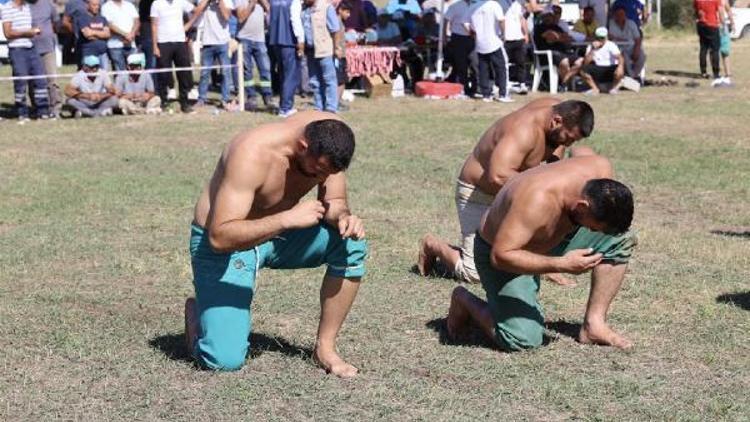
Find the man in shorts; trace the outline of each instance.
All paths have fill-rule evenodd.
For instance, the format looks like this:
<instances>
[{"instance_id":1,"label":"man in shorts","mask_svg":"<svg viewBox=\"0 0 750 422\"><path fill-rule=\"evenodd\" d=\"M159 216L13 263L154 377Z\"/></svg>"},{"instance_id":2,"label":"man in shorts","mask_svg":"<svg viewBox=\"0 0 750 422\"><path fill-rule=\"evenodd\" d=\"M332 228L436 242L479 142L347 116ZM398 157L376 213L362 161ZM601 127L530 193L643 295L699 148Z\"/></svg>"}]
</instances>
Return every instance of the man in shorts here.
<instances>
[{"instance_id":1,"label":"man in shorts","mask_svg":"<svg viewBox=\"0 0 750 422\"><path fill-rule=\"evenodd\" d=\"M226 146L210 181L204 189L195 208L190 245L196 299L188 298L185 307L187 348L200 366L215 370L237 370L243 365L250 347L251 309L259 269L265 267L279 269L314 268L326 264L327 268L320 291L321 315L313 357L318 364L329 372L341 377L353 377L358 369L344 361L336 352L336 337L350 309L365 271L364 264L367 252L362 221L348 210L345 172L354 152L354 135L350 128L334 114L309 111L299 113L283 121L259 126L240 134ZM317 199L300 201L315 186L318 192Z\"/></svg>"},{"instance_id":2,"label":"man in shorts","mask_svg":"<svg viewBox=\"0 0 750 422\"><path fill-rule=\"evenodd\" d=\"M455 198L461 230L462 242L460 247L455 247L431 234L426 234L421 241L417 267L420 274L425 276L431 273L436 260L440 260L443 266L461 281L476 283L480 281L473 260L474 238L482 216L488 209L497 193L507 181L519 173L545 162L553 162L562 158L564 149L578 140L590 136L594 125L594 115L591 106L586 102L574 100L562 101L554 98L537 99L496 121L482 136L470 155L466 159L457 181ZM574 155L594 153L587 148L576 148ZM563 284L571 284L568 280L556 275L552 280Z\"/></svg>"},{"instance_id":3,"label":"man in shorts","mask_svg":"<svg viewBox=\"0 0 750 422\"><path fill-rule=\"evenodd\" d=\"M474 245L475 264L487 297L486 302L460 286L453 290L447 320L447 330L451 337L462 336L471 321L502 350L514 351L541 347L544 330L544 315L537 296L540 288L539 274L554 272L581 273L592 270L591 289L582 326L577 339L582 343L602 344L625 349L632 345L630 341L610 328L606 321L607 312L623 281L628 263L636 243L635 236L629 231L633 213L633 197L628 187L612 179L612 166L606 158L596 155L576 157L526 171L508 182L499 193L483 220Z\"/></svg>"},{"instance_id":4,"label":"man in shorts","mask_svg":"<svg viewBox=\"0 0 750 422\"><path fill-rule=\"evenodd\" d=\"M618 46L613 42L607 39L608 32L606 27L598 27L595 32L595 38L587 48L583 66L581 70L581 77L590 88L586 93L588 95L595 95L600 93L600 84L609 84L609 94L617 94L622 80L624 76L624 58Z\"/></svg>"}]
</instances>

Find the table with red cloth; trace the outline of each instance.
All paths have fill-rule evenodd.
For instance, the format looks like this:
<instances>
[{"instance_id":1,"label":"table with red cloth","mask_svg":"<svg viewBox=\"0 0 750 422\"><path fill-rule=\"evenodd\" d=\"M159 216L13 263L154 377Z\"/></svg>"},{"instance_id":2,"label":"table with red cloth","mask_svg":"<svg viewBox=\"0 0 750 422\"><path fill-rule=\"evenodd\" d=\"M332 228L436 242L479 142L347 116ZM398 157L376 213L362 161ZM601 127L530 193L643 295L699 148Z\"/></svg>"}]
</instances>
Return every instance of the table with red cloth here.
<instances>
[{"instance_id":1,"label":"table with red cloth","mask_svg":"<svg viewBox=\"0 0 750 422\"><path fill-rule=\"evenodd\" d=\"M401 62L400 51L398 47L357 46L346 48L347 75L349 78L380 75L387 78L395 66L400 66Z\"/></svg>"}]
</instances>

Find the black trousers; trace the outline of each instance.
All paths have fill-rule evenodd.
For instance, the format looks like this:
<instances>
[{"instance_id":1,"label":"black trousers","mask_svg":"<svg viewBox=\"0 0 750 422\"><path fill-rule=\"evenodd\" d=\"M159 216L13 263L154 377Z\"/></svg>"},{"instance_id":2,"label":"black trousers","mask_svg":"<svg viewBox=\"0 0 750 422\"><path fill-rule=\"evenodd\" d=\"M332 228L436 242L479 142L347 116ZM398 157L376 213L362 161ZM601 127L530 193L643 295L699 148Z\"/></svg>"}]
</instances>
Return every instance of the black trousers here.
<instances>
[{"instance_id":1,"label":"black trousers","mask_svg":"<svg viewBox=\"0 0 750 422\"><path fill-rule=\"evenodd\" d=\"M499 87L499 95L502 97L507 96L507 61L504 48L502 46L497 50L488 54L478 54L479 64L478 62L479 72L479 85L480 91L483 97L490 97L492 93L492 85L490 81L490 71L494 76L494 83Z\"/></svg>"},{"instance_id":2,"label":"black trousers","mask_svg":"<svg viewBox=\"0 0 750 422\"><path fill-rule=\"evenodd\" d=\"M711 65L714 78L720 77L719 57L720 43L720 33L718 28L714 28L698 23L697 26L697 30L700 42L699 63L701 73L706 75L707 71L706 55L708 51L710 54Z\"/></svg>"},{"instance_id":3,"label":"black trousers","mask_svg":"<svg viewBox=\"0 0 750 422\"><path fill-rule=\"evenodd\" d=\"M160 55L157 59L157 68L162 69L167 68L171 68L174 63L174 67L191 67L189 50L186 42L169 42L167 43L158 43L158 47L160 51ZM192 71L176 71L179 88L179 101L181 106L188 105L188 93L193 86L193 80ZM167 96L169 81L171 78L171 72L158 73L157 93L161 99L163 105L167 105Z\"/></svg>"},{"instance_id":4,"label":"black trousers","mask_svg":"<svg viewBox=\"0 0 750 422\"><path fill-rule=\"evenodd\" d=\"M450 57L453 67L449 78L447 79L451 82L462 84L466 93L470 92L469 79L470 55L476 46L473 37L453 34L447 48L450 53Z\"/></svg>"},{"instance_id":5,"label":"black trousers","mask_svg":"<svg viewBox=\"0 0 750 422\"><path fill-rule=\"evenodd\" d=\"M514 40L512 41L506 41L504 45L509 61L509 62L514 64L509 76L510 80L520 83L526 84L528 76L528 72L526 70L526 62L527 54L525 40Z\"/></svg>"}]
</instances>

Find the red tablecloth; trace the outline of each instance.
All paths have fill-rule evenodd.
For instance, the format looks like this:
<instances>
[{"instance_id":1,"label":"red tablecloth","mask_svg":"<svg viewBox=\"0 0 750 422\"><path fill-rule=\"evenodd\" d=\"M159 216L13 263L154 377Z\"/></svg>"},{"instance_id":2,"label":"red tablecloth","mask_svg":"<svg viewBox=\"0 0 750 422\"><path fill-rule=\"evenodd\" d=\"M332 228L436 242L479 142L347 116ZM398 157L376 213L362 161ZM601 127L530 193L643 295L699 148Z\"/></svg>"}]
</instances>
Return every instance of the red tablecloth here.
<instances>
[{"instance_id":1,"label":"red tablecloth","mask_svg":"<svg viewBox=\"0 0 750 422\"><path fill-rule=\"evenodd\" d=\"M387 47L355 46L346 49L347 69L347 75L349 78L363 76L373 76L379 74L388 75L393 69L394 65L401 65L400 50L396 47Z\"/></svg>"}]
</instances>

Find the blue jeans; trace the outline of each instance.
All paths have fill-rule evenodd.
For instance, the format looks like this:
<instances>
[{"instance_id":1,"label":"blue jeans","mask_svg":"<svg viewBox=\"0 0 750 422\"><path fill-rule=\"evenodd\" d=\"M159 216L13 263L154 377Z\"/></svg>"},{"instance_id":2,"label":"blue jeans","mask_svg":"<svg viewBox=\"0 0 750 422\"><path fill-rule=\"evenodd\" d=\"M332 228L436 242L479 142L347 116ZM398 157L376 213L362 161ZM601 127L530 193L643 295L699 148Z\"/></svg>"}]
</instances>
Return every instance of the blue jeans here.
<instances>
[{"instance_id":1,"label":"blue jeans","mask_svg":"<svg viewBox=\"0 0 750 422\"><path fill-rule=\"evenodd\" d=\"M244 52L244 74L245 94L247 98L252 98L256 96L255 83L253 79L253 71L254 63L257 65L260 78L259 84L261 95L265 97L272 95L271 82L270 60L265 42L260 42L243 39L240 39Z\"/></svg>"},{"instance_id":2,"label":"blue jeans","mask_svg":"<svg viewBox=\"0 0 750 422\"><path fill-rule=\"evenodd\" d=\"M274 57L274 61L278 63L279 67L279 73L281 76L280 99L279 112L284 113L290 111L294 106L294 95L299 84L299 80L298 59L296 53L296 47L292 46L272 45L270 51Z\"/></svg>"},{"instance_id":3,"label":"blue jeans","mask_svg":"<svg viewBox=\"0 0 750 422\"><path fill-rule=\"evenodd\" d=\"M201 66L212 66L217 60L222 66L228 66L230 63L227 44L219 45L207 45L202 47L201 52ZM222 102L226 102L230 101L231 82L230 68L225 67L221 69L222 80L221 91ZM211 69L202 69L201 72L199 87L199 101L206 102L210 79Z\"/></svg>"},{"instance_id":4,"label":"blue jeans","mask_svg":"<svg viewBox=\"0 0 750 422\"><path fill-rule=\"evenodd\" d=\"M338 108L337 76L333 58L332 56L319 58L314 58L314 51L308 49L307 56L307 60L310 90L311 88L314 98L314 106L316 110L333 112L337 112Z\"/></svg>"},{"instance_id":5,"label":"blue jeans","mask_svg":"<svg viewBox=\"0 0 750 422\"><path fill-rule=\"evenodd\" d=\"M37 107L37 116L45 115L49 114L49 103L46 77L29 81L25 80L14 80L14 92L15 104L19 117L27 118L29 114L29 110L26 100L26 87L30 84L33 88L33 95L35 103ZM41 58L35 47L25 48L14 48L9 48L9 55L11 62L13 76L19 77L26 76L45 75L45 70Z\"/></svg>"},{"instance_id":6,"label":"blue jeans","mask_svg":"<svg viewBox=\"0 0 750 422\"><path fill-rule=\"evenodd\" d=\"M121 71L126 70L127 64L127 56L133 53L134 49L131 47L125 47L121 48L108 48L109 57L111 61L113 70L117 71Z\"/></svg>"}]
</instances>

